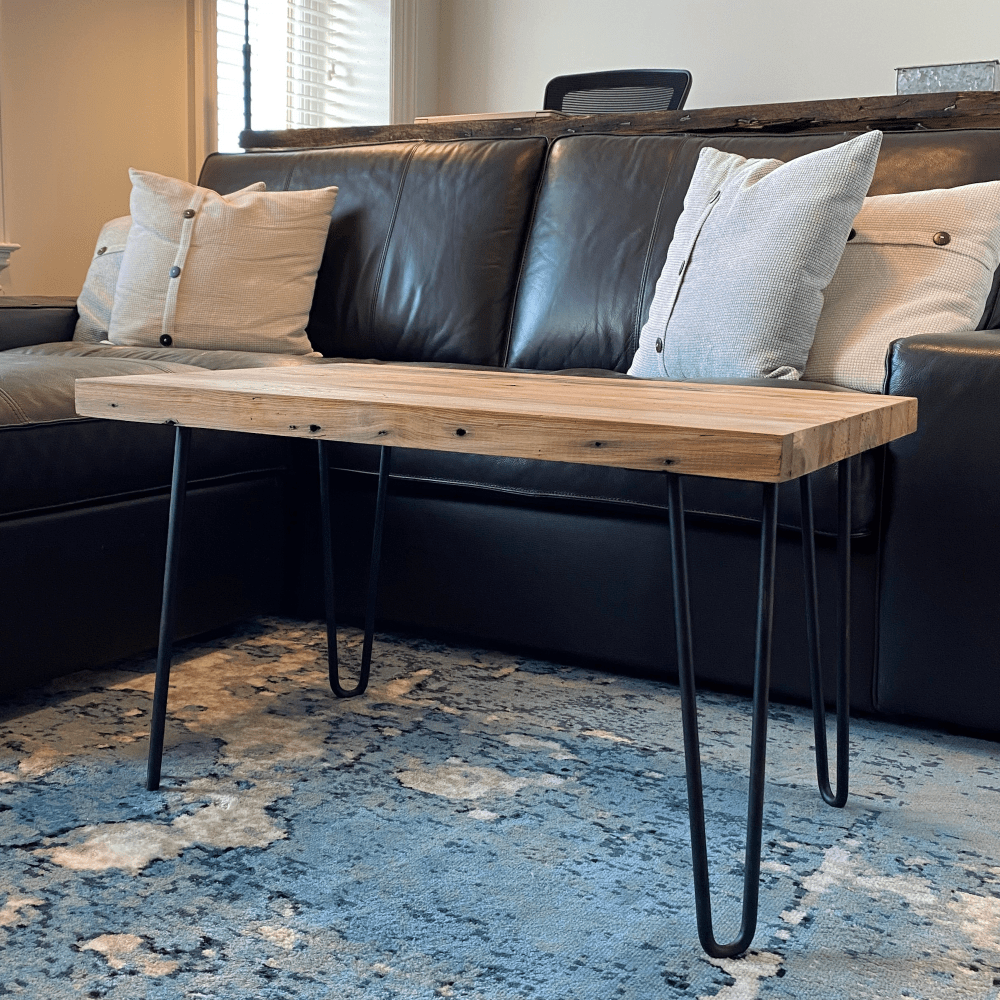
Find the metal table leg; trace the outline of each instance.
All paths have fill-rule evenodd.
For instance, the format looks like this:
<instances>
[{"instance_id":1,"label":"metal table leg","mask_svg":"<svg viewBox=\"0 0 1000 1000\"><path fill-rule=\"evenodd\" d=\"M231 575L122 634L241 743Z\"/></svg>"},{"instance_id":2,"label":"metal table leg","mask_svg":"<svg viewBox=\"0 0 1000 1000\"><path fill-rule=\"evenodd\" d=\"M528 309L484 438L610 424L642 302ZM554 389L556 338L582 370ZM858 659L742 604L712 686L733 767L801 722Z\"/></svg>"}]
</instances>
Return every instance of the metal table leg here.
<instances>
[{"instance_id":1,"label":"metal table leg","mask_svg":"<svg viewBox=\"0 0 1000 1000\"><path fill-rule=\"evenodd\" d=\"M179 568L181 528L186 497L190 428L177 426L175 432L175 445L168 528L166 558L159 633L157 661L147 766L146 789L152 792L159 788L169 680L175 624L175 607Z\"/></svg>"},{"instance_id":2,"label":"metal table leg","mask_svg":"<svg viewBox=\"0 0 1000 1000\"><path fill-rule=\"evenodd\" d=\"M340 681L337 648L333 547L329 466L326 441L320 440L318 446L324 576L325 607L327 626L329 677L331 687L336 696L343 698L361 695L366 690L369 680L377 599L381 548L389 468L391 459L391 447L381 447L372 551L371 555L363 650L358 683L352 688L344 688Z\"/></svg>"},{"instance_id":3,"label":"metal table leg","mask_svg":"<svg viewBox=\"0 0 1000 1000\"><path fill-rule=\"evenodd\" d=\"M817 781L823 799L832 806L843 807L847 800L849 787L849 748L850 628L851 475L852 458L847 458L838 464L838 625L840 636L837 678L837 792L833 792L829 778L826 719L822 683L814 525L811 484L808 475L800 478L800 491L803 561L805 582L807 635L809 647L811 696L813 711Z\"/></svg>"},{"instance_id":4,"label":"metal table leg","mask_svg":"<svg viewBox=\"0 0 1000 1000\"><path fill-rule=\"evenodd\" d=\"M704 950L712 957L732 957L748 949L756 929L758 907L771 649L777 521L777 485L764 484L756 640L749 788L741 928L737 939L725 945L715 941L713 930L694 674L682 488L679 474L667 473L674 605L690 827L698 934Z\"/></svg>"},{"instance_id":5,"label":"metal table leg","mask_svg":"<svg viewBox=\"0 0 1000 1000\"><path fill-rule=\"evenodd\" d=\"M146 789L156 791L160 783L166 711L174 634L182 520L186 495L190 428L177 426L176 431L163 594L147 770ZM362 663L358 684L352 690L341 687L338 674L329 476L325 441L319 441L320 483L330 684L337 697L350 697L363 694L368 684L372 651L382 534L391 450L388 446L381 449L374 536L371 560Z\"/></svg>"}]
</instances>

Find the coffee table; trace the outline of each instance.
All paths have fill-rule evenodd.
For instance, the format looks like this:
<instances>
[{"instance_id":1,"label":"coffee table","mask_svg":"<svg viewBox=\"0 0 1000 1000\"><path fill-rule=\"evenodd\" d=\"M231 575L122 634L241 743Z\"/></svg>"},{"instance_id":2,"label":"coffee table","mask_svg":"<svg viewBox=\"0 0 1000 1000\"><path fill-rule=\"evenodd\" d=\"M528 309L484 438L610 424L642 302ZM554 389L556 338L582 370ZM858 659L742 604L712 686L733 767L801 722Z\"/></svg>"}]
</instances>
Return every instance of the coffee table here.
<instances>
[{"instance_id":1,"label":"coffee table","mask_svg":"<svg viewBox=\"0 0 1000 1000\"><path fill-rule=\"evenodd\" d=\"M789 388L605 378L394 364L335 363L289 368L78 379L76 408L81 415L175 425L176 433L163 598L146 788L159 786L173 631L190 428L199 427L318 440L330 681L338 697L363 694L370 670L384 509L393 446L623 467L663 473L668 503L676 637L698 930L703 948L714 957L734 956L748 949L757 926L776 545L778 483L800 479L803 558L818 785L825 801L842 807L848 794L849 748L850 469L853 456L915 431L917 402L911 398ZM762 518L742 926L735 941L719 943L713 932L690 619L682 481L683 474L762 482ZM349 690L340 683L337 654L327 440L379 445L381 454L362 664L358 684ZM810 472L838 463L839 658L838 663L836 792L829 781L824 702L821 681L814 534Z\"/></svg>"}]
</instances>

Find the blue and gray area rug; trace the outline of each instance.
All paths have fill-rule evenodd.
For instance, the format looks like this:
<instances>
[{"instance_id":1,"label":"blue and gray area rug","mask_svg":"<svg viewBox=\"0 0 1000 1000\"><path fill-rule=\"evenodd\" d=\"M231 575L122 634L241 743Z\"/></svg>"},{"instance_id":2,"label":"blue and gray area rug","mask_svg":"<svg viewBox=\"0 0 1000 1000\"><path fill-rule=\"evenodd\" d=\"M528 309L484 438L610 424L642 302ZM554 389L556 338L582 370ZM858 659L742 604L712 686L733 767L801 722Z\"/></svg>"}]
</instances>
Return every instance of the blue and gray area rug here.
<instances>
[{"instance_id":1,"label":"blue and gray area rug","mask_svg":"<svg viewBox=\"0 0 1000 1000\"><path fill-rule=\"evenodd\" d=\"M677 690L669 685L420 640L379 637L372 688L364 699L335 701L325 683L325 634L311 625L267 618L235 637L184 649L174 667L162 792L142 791L152 681L149 660L64 679L0 713L0 995L49 1000L80 997L245 1000L252 998L466 998L470 1000L659 1000L663 998L996 998L1000 992L1000 744L862 721L853 723L853 796L843 811L823 806L814 785L809 712L779 706L772 710L760 923L753 951L739 960L710 960L700 951L695 930ZM745 698L701 695L707 804L721 934L733 930L741 872L749 706ZM348 664L358 659L359 635L345 631Z\"/></svg>"}]
</instances>

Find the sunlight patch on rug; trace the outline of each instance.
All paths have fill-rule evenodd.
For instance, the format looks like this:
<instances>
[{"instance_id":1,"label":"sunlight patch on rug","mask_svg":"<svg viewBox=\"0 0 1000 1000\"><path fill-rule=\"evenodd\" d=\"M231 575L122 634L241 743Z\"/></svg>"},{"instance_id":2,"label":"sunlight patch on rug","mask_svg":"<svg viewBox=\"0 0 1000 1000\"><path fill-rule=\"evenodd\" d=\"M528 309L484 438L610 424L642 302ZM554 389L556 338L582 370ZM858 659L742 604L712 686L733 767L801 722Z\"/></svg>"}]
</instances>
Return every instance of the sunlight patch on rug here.
<instances>
[{"instance_id":1,"label":"sunlight patch on rug","mask_svg":"<svg viewBox=\"0 0 1000 1000\"><path fill-rule=\"evenodd\" d=\"M397 778L403 786L430 794L452 799L477 799L486 796L493 798L514 796L520 789L530 786L556 788L563 784L565 779L547 774L536 777L515 777L499 770L468 765L455 758L450 758L443 764L430 769L416 769L397 772Z\"/></svg>"},{"instance_id":2,"label":"sunlight patch on rug","mask_svg":"<svg viewBox=\"0 0 1000 1000\"><path fill-rule=\"evenodd\" d=\"M34 853L66 868L78 871L98 871L118 867L135 875L153 861L178 857L187 848L195 844L224 849L240 847L265 847L286 834L266 811L280 796L289 794L291 786L268 782L255 786L248 792L211 788L204 781L193 783L181 798L186 802L207 798L210 802L189 813L183 813L167 825L142 822L112 823L83 827L70 831L61 838L70 842L66 845L38 849Z\"/></svg>"},{"instance_id":3,"label":"sunlight patch on rug","mask_svg":"<svg viewBox=\"0 0 1000 1000\"><path fill-rule=\"evenodd\" d=\"M141 938L131 934L104 934L78 945L81 951L94 951L104 955L111 969L120 970L132 965L147 976L163 976L174 972L178 967L178 962L161 958L150 953L147 944Z\"/></svg>"}]
</instances>

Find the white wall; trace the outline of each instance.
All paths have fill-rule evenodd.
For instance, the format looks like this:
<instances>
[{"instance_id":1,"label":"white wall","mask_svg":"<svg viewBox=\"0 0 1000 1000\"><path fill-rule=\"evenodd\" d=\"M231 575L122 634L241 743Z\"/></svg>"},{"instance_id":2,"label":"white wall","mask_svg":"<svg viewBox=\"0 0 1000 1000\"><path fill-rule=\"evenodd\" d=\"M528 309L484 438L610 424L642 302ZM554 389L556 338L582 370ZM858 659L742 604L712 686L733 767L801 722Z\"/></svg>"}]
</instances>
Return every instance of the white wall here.
<instances>
[{"instance_id":1,"label":"white wall","mask_svg":"<svg viewBox=\"0 0 1000 1000\"><path fill-rule=\"evenodd\" d=\"M197 160L192 144L189 71L189 0L1 0L0 5L0 110L3 133L3 196L7 241L23 244L0 279L7 295L79 294L101 224L127 212L131 187L126 169L131 166L187 178Z\"/></svg>"},{"instance_id":2,"label":"white wall","mask_svg":"<svg viewBox=\"0 0 1000 1000\"><path fill-rule=\"evenodd\" d=\"M895 93L895 66L1000 59L1000 0L765 0L757 4L741 0L440 0L439 114L526 110L540 107L545 84L553 76L591 70L632 67L687 68L694 76L687 108L869 96Z\"/></svg>"}]
</instances>

